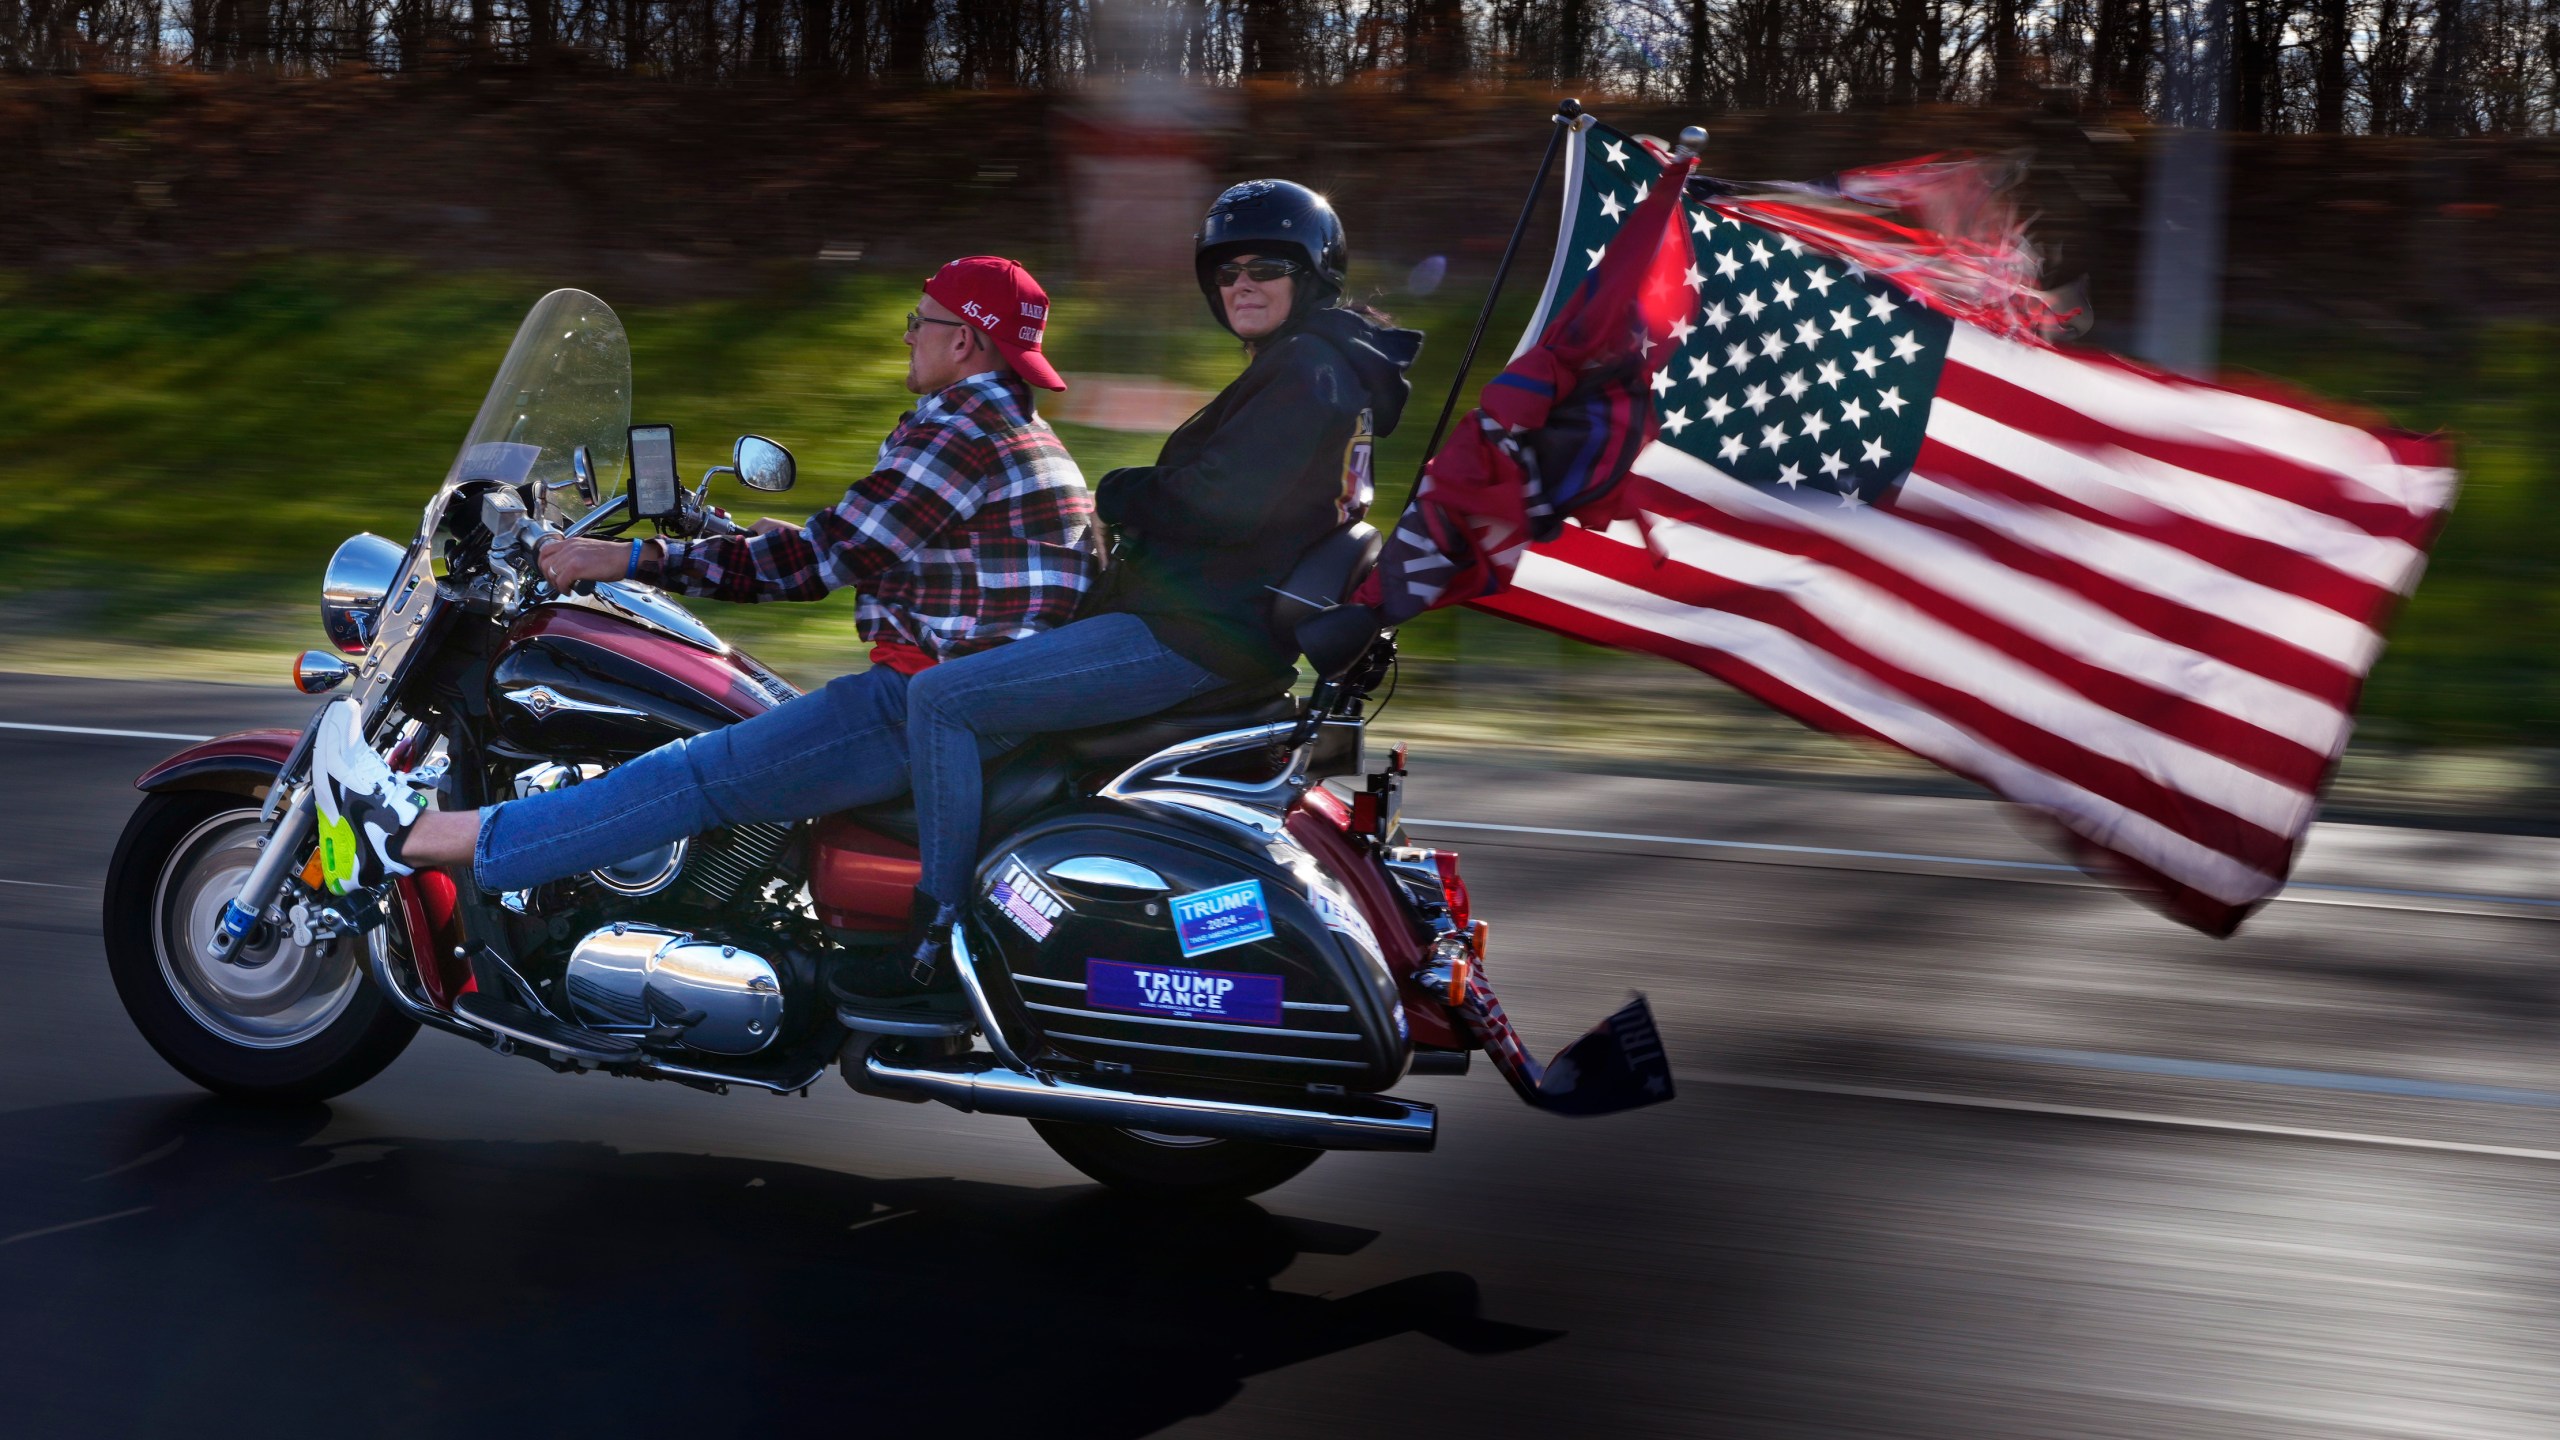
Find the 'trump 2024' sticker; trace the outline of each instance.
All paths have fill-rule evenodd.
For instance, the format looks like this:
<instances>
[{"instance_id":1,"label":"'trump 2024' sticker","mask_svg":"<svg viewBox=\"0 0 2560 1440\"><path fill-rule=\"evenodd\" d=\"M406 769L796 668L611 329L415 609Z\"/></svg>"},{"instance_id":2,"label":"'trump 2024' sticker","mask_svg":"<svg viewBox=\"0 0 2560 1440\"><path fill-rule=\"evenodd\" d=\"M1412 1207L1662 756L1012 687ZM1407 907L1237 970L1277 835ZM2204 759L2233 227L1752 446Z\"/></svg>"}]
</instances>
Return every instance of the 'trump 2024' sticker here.
<instances>
[{"instance_id":1,"label":"'trump 2024' sticker","mask_svg":"<svg viewBox=\"0 0 2560 1440\"><path fill-rule=\"evenodd\" d=\"M1277 975L1222 972L1176 967L1132 965L1098 959L1087 960L1086 1002L1093 1007L1189 1019L1216 1020L1275 1026L1283 1021L1283 978Z\"/></svg>"},{"instance_id":2,"label":"'trump 2024' sticker","mask_svg":"<svg viewBox=\"0 0 2560 1440\"><path fill-rule=\"evenodd\" d=\"M1174 898L1170 902L1181 952L1186 958L1268 938L1274 934L1259 881L1250 880Z\"/></svg>"},{"instance_id":3,"label":"'trump 2024' sticker","mask_svg":"<svg viewBox=\"0 0 2560 1440\"><path fill-rule=\"evenodd\" d=\"M1012 922L1035 940L1045 940L1053 928L1056 918L1065 909L1060 901L1028 873L1018 860L1009 860L998 881L988 892L989 897Z\"/></svg>"}]
</instances>

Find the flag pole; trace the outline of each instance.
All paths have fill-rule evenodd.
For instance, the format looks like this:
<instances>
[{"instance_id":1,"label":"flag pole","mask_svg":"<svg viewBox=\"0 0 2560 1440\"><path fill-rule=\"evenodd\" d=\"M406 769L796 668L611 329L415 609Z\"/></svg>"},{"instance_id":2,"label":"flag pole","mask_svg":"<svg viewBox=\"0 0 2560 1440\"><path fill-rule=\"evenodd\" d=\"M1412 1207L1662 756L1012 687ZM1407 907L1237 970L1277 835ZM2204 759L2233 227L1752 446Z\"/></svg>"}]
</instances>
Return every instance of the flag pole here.
<instances>
[{"instance_id":1,"label":"flag pole","mask_svg":"<svg viewBox=\"0 0 2560 1440\"><path fill-rule=\"evenodd\" d=\"M1411 506L1413 494L1417 494L1427 462L1444 438L1500 294L1565 136L1571 132L1582 111L1577 99L1566 98L1558 102L1548 145L1536 176L1506 244L1457 371L1417 471L1407 507Z\"/></svg>"}]
</instances>

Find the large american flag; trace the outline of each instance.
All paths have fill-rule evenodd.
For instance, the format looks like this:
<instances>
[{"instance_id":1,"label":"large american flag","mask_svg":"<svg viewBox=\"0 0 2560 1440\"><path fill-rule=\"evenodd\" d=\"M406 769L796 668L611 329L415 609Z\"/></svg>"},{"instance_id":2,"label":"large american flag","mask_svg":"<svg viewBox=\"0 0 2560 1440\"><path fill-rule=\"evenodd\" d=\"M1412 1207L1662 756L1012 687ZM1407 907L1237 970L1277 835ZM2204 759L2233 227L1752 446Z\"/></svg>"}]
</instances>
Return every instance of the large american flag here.
<instances>
[{"instance_id":1,"label":"large american flag","mask_svg":"<svg viewBox=\"0 0 2560 1440\"><path fill-rule=\"evenodd\" d=\"M1803 722L1900 746L2057 819L2091 863L2149 882L2179 918L2219 935L2279 889L2349 731L2356 694L2382 648L2381 626L2416 582L2454 477L2436 443L2331 418L2301 400L2175 378L2103 355L1994 334L1923 303L1892 280L1851 263L1779 207L1712 194L1684 201L1694 307L1651 360L1659 438L1639 455L1618 519L1599 529L1574 523L1527 552L1484 608L1593 641L1666 655L1718 676ZM1644 143L1586 120L1570 151L1563 234L1531 336L1592 269L1663 165Z\"/></svg>"}]
</instances>

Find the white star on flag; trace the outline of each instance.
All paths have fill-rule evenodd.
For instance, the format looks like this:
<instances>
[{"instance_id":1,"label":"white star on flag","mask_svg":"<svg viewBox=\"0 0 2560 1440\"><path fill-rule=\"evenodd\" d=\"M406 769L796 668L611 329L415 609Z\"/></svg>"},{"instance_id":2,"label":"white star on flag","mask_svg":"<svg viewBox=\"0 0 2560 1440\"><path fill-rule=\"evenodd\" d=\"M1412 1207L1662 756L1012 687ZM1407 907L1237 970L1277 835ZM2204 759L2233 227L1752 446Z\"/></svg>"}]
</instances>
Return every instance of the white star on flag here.
<instances>
[{"instance_id":1,"label":"white star on flag","mask_svg":"<svg viewBox=\"0 0 2560 1440\"><path fill-rule=\"evenodd\" d=\"M1726 351L1726 368L1738 373L1746 369L1755 357L1751 346L1746 342L1735 342L1728 345Z\"/></svg>"},{"instance_id":2,"label":"white star on flag","mask_svg":"<svg viewBox=\"0 0 2560 1440\"><path fill-rule=\"evenodd\" d=\"M1817 441L1832 427L1819 410L1809 410L1802 420L1802 433L1804 438Z\"/></svg>"},{"instance_id":3,"label":"white star on flag","mask_svg":"<svg viewBox=\"0 0 2560 1440\"><path fill-rule=\"evenodd\" d=\"M1864 404L1853 397L1844 402L1842 408L1843 423L1853 428L1864 423L1868 416L1868 412Z\"/></svg>"},{"instance_id":4,"label":"white star on flag","mask_svg":"<svg viewBox=\"0 0 2560 1440\"><path fill-rule=\"evenodd\" d=\"M1761 336L1761 349L1764 356L1774 361L1784 353L1788 344L1786 336L1781 332L1772 331Z\"/></svg>"},{"instance_id":5,"label":"white star on flag","mask_svg":"<svg viewBox=\"0 0 2560 1440\"><path fill-rule=\"evenodd\" d=\"M1704 238L1710 236L1714 227L1714 221L1704 209L1691 208L1688 215L1692 230L1697 236Z\"/></svg>"},{"instance_id":6,"label":"white star on flag","mask_svg":"<svg viewBox=\"0 0 2560 1440\"><path fill-rule=\"evenodd\" d=\"M1766 307L1765 302L1761 300L1757 292L1753 291L1740 296L1737 303L1743 318L1747 320L1755 320Z\"/></svg>"},{"instance_id":7,"label":"white star on flag","mask_svg":"<svg viewBox=\"0 0 2560 1440\"><path fill-rule=\"evenodd\" d=\"M1773 300L1791 309L1798 298L1798 293L1789 281L1779 280L1773 288Z\"/></svg>"},{"instance_id":8,"label":"white star on flag","mask_svg":"<svg viewBox=\"0 0 2560 1440\"><path fill-rule=\"evenodd\" d=\"M1706 282L1706 278L1693 262L1686 266L1684 276L1684 282L1694 291L1702 289Z\"/></svg>"},{"instance_id":9,"label":"white star on flag","mask_svg":"<svg viewBox=\"0 0 2560 1440\"><path fill-rule=\"evenodd\" d=\"M1791 256L1799 256L1805 253L1804 246L1793 235L1781 234L1780 241L1785 252Z\"/></svg>"},{"instance_id":10,"label":"white star on flag","mask_svg":"<svg viewBox=\"0 0 2560 1440\"><path fill-rule=\"evenodd\" d=\"M1770 424L1762 426L1762 435L1759 443L1760 447L1774 452L1780 449L1787 441L1788 437L1784 425Z\"/></svg>"},{"instance_id":11,"label":"white star on flag","mask_svg":"<svg viewBox=\"0 0 2560 1440\"><path fill-rule=\"evenodd\" d=\"M1827 298L1828 291L1838 282L1828 271L1817 267L1807 273L1806 280L1809 287L1817 294Z\"/></svg>"},{"instance_id":12,"label":"white star on flag","mask_svg":"<svg viewBox=\"0 0 2560 1440\"><path fill-rule=\"evenodd\" d=\"M1616 141L1605 142L1603 147L1610 163L1623 170L1629 157L1624 147Z\"/></svg>"},{"instance_id":13,"label":"white star on flag","mask_svg":"<svg viewBox=\"0 0 2560 1440\"><path fill-rule=\"evenodd\" d=\"M1719 446L1719 456L1728 462L1739 460L1747 451L1747 444L1738 433L1726 436Z\"/></svg>"},{"instance_id":14,"label":"white star on flag","mask_svg":"<svg viewBox=\"0 0 2560 1440\"><path fill-rule=\"evenodd\" d=\"M1720 278L1731 281L1741 268L1741 262L1731 252L1718 252L1714 264Z\"/></svg>"},{"instance_id":15,"label":"white star on flag","mask_svg":"<svg viewBox=\"0 0 2560 1440\"><path fill-rule=\"evenodd\" d=\"M1686 316L1675 318L1670 328L1669 339L1675 347L1684 344L1695 333L1696 327Z\"/></svg>"},{"instance_id":16,"label":"white star on flag","mask_svg":"<svg viewBox=\"0 0 2560 1440\"><path fill-rule=\"evenodd\" d=\"M1900 394L1898 387L1889 387L1881 391L1879 398L1879 405L1898 416L1907 403Z\"/></svg>"},{"instance_id":17,"label":"white star on flag","mask_svg":"<svg viewBox=\"0 0 2560 1440\"><path fill-rule=\"evenodd\" d=\"M1837 389L1846 377L1836 362L1826 359L1817 364L1816 377L1828 388Z\"/></svg>"},{"instance_id":18,"label":"white star on flag","mask_svg":"<svg viewBox=\"0 0 2560 1440\"><path fill-rule=\"evenodd\" d=\"M1670 373L1666 370L1657 370L1653 373L1650 383L1651 390L1657 395L1667 395L1675 383Z\"/></svg>"},{"instance_id":19,"label":"white star on flag","mask_svg":"<svg viewBox=\"0 0 2560 1440\"><path fill-rule=\"evenodd\" d=\"M1809 319L1797 322L1795 340L1797 344L1809 348L1818 347L1822 341L1822 329L1817 322Z\"/></svg>"},{"instance_id":20,"label":"white star on flag","mask_svg":"<svg viewBox=\"0 0 2560 1440\"><path fill-rule=\"evenodd\" d=\"M1891 298L1882 294L1870 294L1866 299L1870 318L1888 320L1892 317L1895 307Z\"/></svg>"},{"instance_id":21,"label":"white star on flag","mask_svg":"<svg viewBox=\"0 0 2560 1440\"><path fill-rule=\"evenodd\" d=\"M1703 385L1712 375L1716 367L1708 355L1702 352L1690 358L1688 376L1691 382Z\"/></svg>"},{"instance_id":22,"label":"white star on flag","mask_svg":"<svg viewBox=\"0 0 2560 1440\"><path fill-rule=\"evenodd\" d=\"M1801 468L1797 464L1790 462L1782 466L1777 477L1778 483L1793 488L1800 484L1804 477Z\"/></svg>"},{"instance_id":23,"label":"white star on flag","mask_svg":"<svg viewBox=\"0 0 2560 1440\"><path fill-rule=\"evenodd\" d=\"M1883 362L1878 358L1873 347L1868 347L1853 353L1852 365L1862 377L1871 376L1880 368Z\"/></svg>"},{"instance_id":24,"label":"white star on flag","mask_svg":"<svg viewBox=\"0 0 2560 1440\"><path fill-rule=\"evenodd\" d=\"M1866 503L1856 490L1852 488L1841 492L1837 508L1852 509L1863 507Z\"/></svg>"},{"instance_id":25,"label":"white star on flag","mask_svg":"<svg viewBox=\"0 0 2560 1440\"><path fill-rule=\"evenodd\" d=\"M1709 426L1720 427L1732 413L1735 407L1723 396L1715 396L1706 398L1704 405L1704 417Z\"/></svg>"},{"instance_id":26,"label":"white star on flag","mask_svg":"<svg viewBox=\"0 0 2560 1440\"><path fill-rule=\"evenodd\" d=\"M1847 469L1847 463L1838 452L1825 452L1820 463L1820 468L1826 477L1835 477Z\"/></svg>"},{"instance_id":27,"label":"white star on flag","mask_svg":"<svg viewBox=\"0 0 2560 1440\"><path fill-rule=\"evenodd\" d=\"M1599 207L1601 213L1604 218L1614 221L1620 219L1625 212L1626 206L1621 203L1614 194L1604 192Z\"/></svg>"},{"instance_id":28,"label":"white star on flag","mask_svg":"<svg viewBox=\"0 0 2560 1440\"><path fill-rule=\"evenodd\" d=\"M1676 408L1667 412L1662 416L1661 428L1676 438L1693 422L1687 414L1684 408Z\"/></svg>"},{"instance_id":29,"label":"white star on flag","mask_svg":"<svg viewBox=\"0 0 2560 1440\"><path fill-rule=\"evenodd\" d=\"M1755 384L1746 388L1743 404L1757 416L1772 402L1773 398L1766 384Z\"/></svg>"},{"instance_id":30,"label":"white star on flag","mask_svg":"<svg viewBox=\"0 0 2560 1440\"><path fill-rule=\"evenodd\" d=\"M1760 242L1754 240L1748 247L1748 252L1751 263L1766 267L1772 257L1772 252Z\"/></svg>"},{"instance_id":31,"label":"white star on flag","mask_svg":"<svg viewBox=\"0 0 2560 1440\"><path fill-rule=\"evenodd\" d=\"M1849 307L1843 306L1831 313L1831 326L1837 334L1846 335L1854 330L1861 320Z\"/></svg>"},{"instance_id":32,"label":"white star on flag","mask_svg":"<svg viewBox=\"0 0 2560 1440\"><path fill-rule=\"evenodd\" d=\"M1809 388L1809 382L1802 371L1794 371L1784 376L1781 385L1785 398L1791 401L1800 399Z\"/></svg>"},{"instance_id":33,"label":"white star on flag","mask_svg":"<svg viewBox=\"0 0 2560 1440\"><path fill-rule=\"evenodd\" d=\"M1872 465L1882 465L1889 456L1889 449L1881 439L1870 439L1862 443L1861 463Z\"/></svg>"},{"instance_id":34,"label":"white star on flag","mask_svg":"<svg viewBox=\"0 0 2560 1440\"><path fill-rule=\"evenodd\" d=\"M1596 270L1599 266L1607 248L1605 243L1601 246L1588 250L1589 267Z\"/></svg>"},{"instance_id":35,"label":"white star on flag","mask_svg":"<svg viewBox=\"0 0 2560 1440\"><path fill-rule=\"evenodd\" d=\"M1895 337L1892 343L1896 359L1907 363L1917 357L1922 351L1923 347L1910 333L1906 332Z\"/></svg>"},{"instance_id":36,"label":"white star on flag","mask_svg":"<svg viewBox=\"0 0 2560 1440\"><path fill-rule=\"evenodd\" d=\"M1702 313L1702 318L1707 325L1720 332L1727 328L1733 318L1730 310L1720 300L1710 304Z\"/></svg>"}]
</instances>

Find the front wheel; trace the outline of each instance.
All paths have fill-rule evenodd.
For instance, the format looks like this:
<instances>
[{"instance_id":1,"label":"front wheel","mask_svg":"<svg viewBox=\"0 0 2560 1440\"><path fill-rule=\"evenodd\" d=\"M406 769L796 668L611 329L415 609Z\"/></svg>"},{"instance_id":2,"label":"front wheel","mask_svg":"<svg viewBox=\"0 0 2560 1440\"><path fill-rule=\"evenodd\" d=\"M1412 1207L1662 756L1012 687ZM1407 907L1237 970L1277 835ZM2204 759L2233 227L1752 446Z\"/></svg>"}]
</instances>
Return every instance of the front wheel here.
<instances>
[{"instance_id":1,"label":"front wheel","mask_svg":"<svg viewBox=\"0 0 2560 1440\"><path fill-rule=\"evenodd\" d=\"M1047 1120L1031 1120L1033 1127L1055 1152L1085 1175L1114 1189L1168 1199L1201 1200L1237 1199L1264 1192L1294 1178L1321 1157L1323 1151L1254 1141L1185 1136Z\"/></svg>"},{"instance_id":2,"label":"front wheel","mask_svg":"<svg viewBox=\"0 0 2560 1440\"><path fill-rule=\"evenodd\" d=\"M104 939L112 978L131 1018L154 1049L187 1078L215 1093L268 1102L309 1102L341 1094L372 1078L401 1053L419 1028L370 983L363 961L364 945L406 946L400 921L308 949L283 936L254 932L229 962L207 957L204 945L259 854L259 806L242 795L184 790L147 797L119 840L105 890Z\"/></svg>"}]
</instances>

